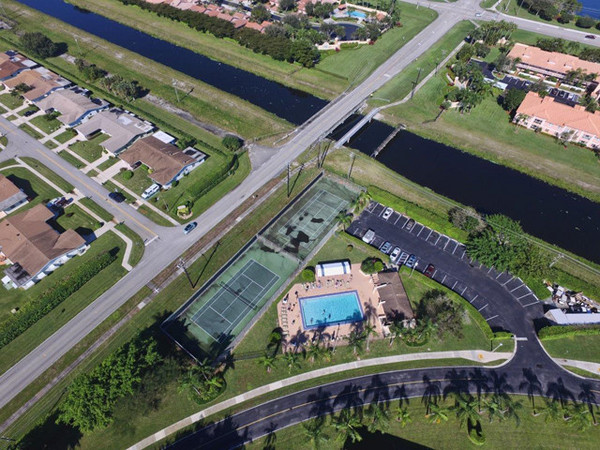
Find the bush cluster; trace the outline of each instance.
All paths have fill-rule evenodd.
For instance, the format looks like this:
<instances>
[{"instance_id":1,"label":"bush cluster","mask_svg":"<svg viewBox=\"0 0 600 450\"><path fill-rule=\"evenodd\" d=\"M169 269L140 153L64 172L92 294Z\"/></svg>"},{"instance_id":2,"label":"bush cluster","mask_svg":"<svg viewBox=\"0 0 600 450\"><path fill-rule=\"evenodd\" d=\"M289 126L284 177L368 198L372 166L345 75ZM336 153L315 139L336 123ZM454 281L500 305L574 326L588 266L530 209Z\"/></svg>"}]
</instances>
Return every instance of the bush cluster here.
<instances>
[{"instance_id":1,"label":"bush cluster","mask_svg":"<svg viewBox=\"0 0 600 450\"><path fill-rule=\"evenodd\" d=\"M229 164L224 166L209 179L203 179L198 182L187 187L188 193L196 199L200 198L220 183L221 183L226 177L236 172L239 166L239 161L237 155L233 155Z\"/></svg>"},{"instance_id":2,"label":"bush cluster","mask_svg":"<svg viewBox=\"0 0 600 450\"><path fill-rule=\"evenodd\" d=\"M301 273L301 277L304 282L314 282L316 279L315 275L315 271L313 267L306 267Z\"/></svg>"},{"instance_id":3,"label":"bush cluster","mask_svg":"<svg viewBox=\"0 0 600 450\"><path fill-rule=\"evenodd\" d=\"M366 258L361 264L361 271L366 274L371 274L376 273L382 271L384 267L382 261L377 258Z\"/></svg>"},{"instance_id":4,"label":"bush cluster","mask_svg":"<svg viewBox=\"0 0 600 450\"><path fill-rule=\"evenodd\" d=\"M111 264L117 257L117 251L111 251L104 253L80 266L68 277L59 282L52 288L42 293L40 296L23 306L19 312L0 325L0 349L16 338L80 288L95 276L102 270Z\"/></svg>"},{"instance_id":5,"label":"bush cluster","mask_svg":"<svg viewBox=\"0 0 600 450\"><path fill-rule=\"evenodd\" d=\"M541 329L538 333L539 338L542 340L550 340L564 337L579 336L600 335L600 326L548 326Z\"/></svg>"}]
</instances>

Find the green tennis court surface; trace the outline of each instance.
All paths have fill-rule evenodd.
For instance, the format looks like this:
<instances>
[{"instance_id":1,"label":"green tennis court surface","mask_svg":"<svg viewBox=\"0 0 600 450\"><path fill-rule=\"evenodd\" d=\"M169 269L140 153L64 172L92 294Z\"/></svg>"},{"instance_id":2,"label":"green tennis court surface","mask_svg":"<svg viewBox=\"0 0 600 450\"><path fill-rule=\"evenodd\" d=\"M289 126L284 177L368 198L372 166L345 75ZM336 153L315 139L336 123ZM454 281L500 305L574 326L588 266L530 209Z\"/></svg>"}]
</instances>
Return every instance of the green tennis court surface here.
<instances>
[{"instance_id":1,"label":"green tennis court surface","mask_svg":"<svg viewBox=\"0 0 600 450\"><path fill-rule=\"evenodd\" d=\"M250 322L258 312L277 292L293 273L302 266L302 262L333 227L337 214L347 208L355 193L327 178L323 177L318 181L265 231L260 239L255 242L223 271L211 284L205 286L186 303L187 307L168 320L165 327L167 332L191 353L200 357L204 355L218 356Z\"/></svg>"}]
</instances>

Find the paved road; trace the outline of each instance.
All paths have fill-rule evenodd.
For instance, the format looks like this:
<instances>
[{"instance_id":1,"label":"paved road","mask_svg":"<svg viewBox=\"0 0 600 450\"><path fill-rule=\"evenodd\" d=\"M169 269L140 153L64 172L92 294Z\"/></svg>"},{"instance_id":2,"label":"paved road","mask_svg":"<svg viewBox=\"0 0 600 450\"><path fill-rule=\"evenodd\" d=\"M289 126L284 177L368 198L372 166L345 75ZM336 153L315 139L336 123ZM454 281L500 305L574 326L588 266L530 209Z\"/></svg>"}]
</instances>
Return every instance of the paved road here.
<instances>
[{"instance_id":1,"label":"paved road","mask_svg":"<svg viewBox=\"0 0 600 450\"><path fill-rule=\"evenodd\" d=\"M474 0L463 0L450 4L433 3L428 5L439 12L439 17L384 63L356 88L335 100L297 130L292 139L266 162L256 169L238 186L199 217L197 230L187 237L178 236L175 230L167 236L165 231L152 228L161 238L150 246L141 263L127 276L122 279L75 317L0 377L0 408L6 404L68 351L147 283L172 261L193 244L195 240L214 227L254 192L283 171L289 162L294 160L311 145L330 132L344 118L351 114L373 93L401 71L436 42L458 21L473 18L474 12L480 8ZM573 30L557 30L547 25L532 25L521 20L518 24L526 29L541 27L539 31L555 36L559 32L561 37L578 40L582 39L581 33ZM40 155L34 148L38 145L30 140L23 140L23 146L16 149L16 154L28 154L33 151ZM136 216L130 211L114 214L118 217ZM105 195L97 185L94 189ZM16 137L20 133L13 130Z\"/></svg>"},{"instance_id":2,"label":"paved road","mask_svg":"<svg viewBox=\"0 0 600 450\"><path fill-rule=\"evenodd\" d=\"M309 389L265 403L203 428L197 432L176 442L170 449L221 449L234 448L283 428L320 415L331 414L344 408L360 406L374 402L389 402L394 399L433 396L445 396L453 392L490 392L540 395L563 400L580 401L587 398L591 403L600 403L600 381L583 379L562 369L546 354L536 337L534 322L543 318L542 304L538 302L527 306L520 302L516 289L503 280L510 279L479 265L463 255L461 247L457 253L453 246L456 242L439 235L431 240L430 230L418 224L408 230L405 225L407 220L395 213L388 221L382 219L383 206L375 204L348 227L348 232L360 237L370 228L377 233L377 244L385 239L418 256L424 265L432 263L447 275L464 281L469 288L476 291L485 301L486 314L491 318L490 323L494 328L512 332L518 337L516 355L507 363L498 368L456 367L419 369L387 372L345 380Z\"/></svg>"}]
</instances>

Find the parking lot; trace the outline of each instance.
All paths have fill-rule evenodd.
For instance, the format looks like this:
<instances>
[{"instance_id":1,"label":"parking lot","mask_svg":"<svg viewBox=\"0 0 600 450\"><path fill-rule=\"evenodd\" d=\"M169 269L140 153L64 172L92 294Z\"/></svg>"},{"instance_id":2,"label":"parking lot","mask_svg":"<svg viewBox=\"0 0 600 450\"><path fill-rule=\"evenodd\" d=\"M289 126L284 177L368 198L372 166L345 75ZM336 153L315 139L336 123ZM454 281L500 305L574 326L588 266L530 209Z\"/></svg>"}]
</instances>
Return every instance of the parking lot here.
<instances>
[{"instance_id":1,"label":"parking lot","mask_svg":"<svg viewBox=\"0 0 600 450\"><path fill-rule=\"evenodd\" d=\"M478 310L494 329L510 329L510 314L519 313L508 308L506 299L510 296L524 309L540 304L539 300L521 280L506 272L501 273L492 268L488 268L468 257L464 244L433 230L397 212L393 212L386 221L383 217L386 206L372 201L359 217L348 227L347 232L361 239L369 229L374 231L376 237L369 243L378 249L386 242L390 242L393 247L399 246L403 251L416 256L415 270L424 273L429 264L434 264L434 269L431 278L462 296Z\"/></svg>"}]
</instances>

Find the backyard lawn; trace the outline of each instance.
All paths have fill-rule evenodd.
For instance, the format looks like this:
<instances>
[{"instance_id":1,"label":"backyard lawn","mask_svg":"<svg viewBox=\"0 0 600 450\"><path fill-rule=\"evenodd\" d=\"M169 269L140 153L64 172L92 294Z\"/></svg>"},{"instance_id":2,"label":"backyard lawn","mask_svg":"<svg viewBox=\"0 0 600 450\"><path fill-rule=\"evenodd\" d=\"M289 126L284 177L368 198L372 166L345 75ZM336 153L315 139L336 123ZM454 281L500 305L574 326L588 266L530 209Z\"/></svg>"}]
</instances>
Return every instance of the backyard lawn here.
<instances>
[{"instance_id":1,"label":"backyard lawn","mask_svg":"<svg viewBox=\"0 0 600 450\"><path fill-rule=\"evenodd\" d=\"M70 145L69 149L76 153L87 161L92 162L98 159L102 156L103 148L99 144L109 138L109 136L103 133L99 133L91 139L89 140L78 141Z\"/></svg>"},{"instance_id":2,"label":"backyard lawn","mask_svg":"<svg viewBox=\"0 0 600 450\"><path fill-rule=\"evenodd\" d=\"M100 223L83 210L76 204L72 204L65 208L63 213L56 219L56 224L62 229L61 232L68 229L72 229L82 236L86 236L96 230L100 227Z\"/></svg>"},{"instance_id":3,"label":"backyard lawn","mask_svg":"<svg viewBox=\"0 0 600 450\"><path fill-rule=\"evenodd\" d=\"M29 122L34 125L48 135L54 132L64 125L59 121L52 115L42 115L34 118Z\"/></svg>"},{"instance_id":4,"label":"backyard lawn","mask_svg":"<svg viewBox=\"0 0 600 450\"><path fill-rule=\"evenodd\" d=\"M18 187L24 191L30 200L27 204L21 207L11 214L14 215L24 211L38 204L43 203L60 196L60 193L40 179L25 167L14 167L13 168L3 169L0 172L4 175Z\"/></svg>"},{"instance_id":5,"label":"backyard lawn","mask_svg":"<svg viewBox=\"0 0 600 450\"><path fill-rule=\"evenodd\" d=\"M24 98L20 95L14 95L10 93L0 94L0 102L9 110L15 109L23 105Z\"/></svg>"},{"instance_id":6,"label":"backyard lawn","mask_svg":"<svg viewBox=\"0 0 600 450\"><path fill-rule=\"evenodd\" d=\"M574 336L551 339L546 339L542 340L542 344L551 356L558 358L586 361L600 363L600 351L598 351L600 343L600 335L587 335L583 336Z\"/></svg>"},{"instance_id":7,"label":"backyard lawn","mask_svg":"<svg viewBox=\"0 0 600 450\"><path fill-rule=\"evenodd\" d=\"M132 171L130 170L125 170L118 173L114 178L115 181L117 181L137 194L140 195L149 187L154 183L153 180L149 178L148 167L142 164L136 169ZM127 179L125 174L132 173L133 175L131 178Z\"/></svg>"}]
</instances>

